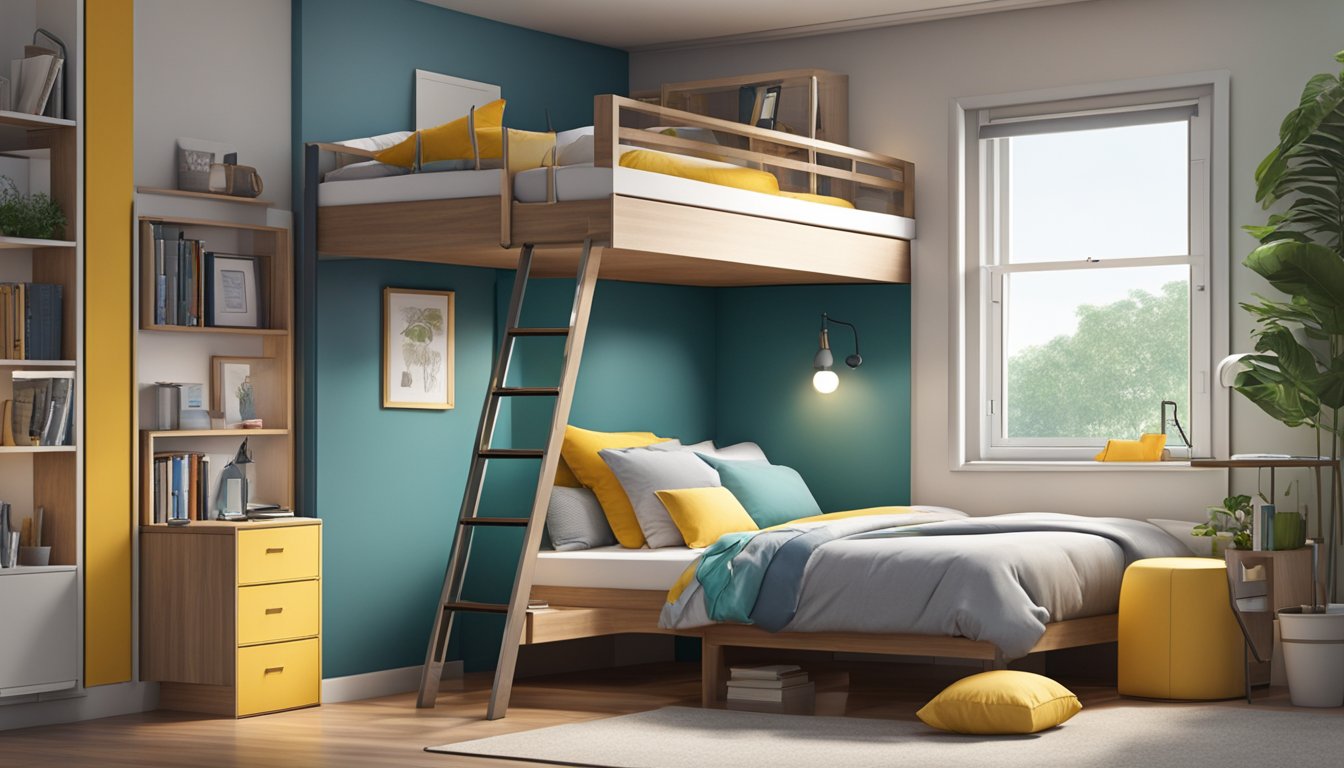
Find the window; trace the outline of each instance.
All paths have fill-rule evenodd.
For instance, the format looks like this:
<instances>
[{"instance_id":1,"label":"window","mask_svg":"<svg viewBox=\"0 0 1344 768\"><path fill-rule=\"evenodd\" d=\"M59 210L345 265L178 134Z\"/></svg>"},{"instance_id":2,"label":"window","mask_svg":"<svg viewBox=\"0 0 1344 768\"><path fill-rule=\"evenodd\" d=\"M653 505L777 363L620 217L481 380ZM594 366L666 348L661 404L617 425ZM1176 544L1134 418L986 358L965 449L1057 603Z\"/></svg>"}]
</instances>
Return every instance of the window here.
<instances>
[{"instance_id":1,"label":"window","mask_svg":"<svg viewBox=\"0 0 1344 768\"><path fill-rule=\"evenodd\" d=\"M1211 297L1211 155L1213 114L1211 85L1015 103L1008 101L965 109L964 204L962 291L963 324L964 460L1089 460L1108 438L1127 438L1162 430L1162 401L1173 401L1196 455L1211 455L1213 399L1208 375L1214 347ZM1168 447L1185 450L1179 431L1168 425Z\"/></svg>"}]
</instances>

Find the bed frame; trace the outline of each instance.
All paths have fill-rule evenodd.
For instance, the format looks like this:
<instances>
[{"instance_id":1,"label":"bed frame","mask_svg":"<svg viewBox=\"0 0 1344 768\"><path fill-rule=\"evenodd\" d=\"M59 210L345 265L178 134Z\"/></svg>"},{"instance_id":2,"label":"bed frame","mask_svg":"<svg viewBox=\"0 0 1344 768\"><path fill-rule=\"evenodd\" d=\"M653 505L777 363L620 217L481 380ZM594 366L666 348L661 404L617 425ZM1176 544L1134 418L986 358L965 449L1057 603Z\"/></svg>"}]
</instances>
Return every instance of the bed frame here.
<instances>
[{"instance_id":1,"label":"bed frame","mask_svg":"<svg viewBox=\"0 0 1344 768\"><path fill-rule=\"evenodd\" d=\"M513 201L511 174L502 173L499 196L317 207L317 194L324 152L367 160L371 153L329 143L308 143L305 152L305 216L317 236L313 255L422 261L508 269L516 268L518 247L525 243L537 245L534 277L574 276L585 238L604 245L602 278L629 281L708 286L838 283L909 283L909 240L616 194L603 199L532 203ZM913 164L893 157L601 94L594 101L595 165L616 168L621 144L692 156L727 158L777 172L794 191L824 192L851 199L860 191L884 198L886 213L914 218ZM713 130L729 144L711 144L644 130L635 124L675 125Z\"/></svg>"},{"instance_id":2,"label":"bed frame","mask_svg":"<svg viewBox=\"0 0 1344 768\"><path fill-rule=\"evenodd\" d=\"M957 636L881 633L803 632L772 633L747 625L721 624L687 630L669 630L658 627L658 619L667 594L661 591L562 587L534 585L531 599L548 602L548 608L529 610L521 644L530 645L614 634L666 634L701 638L701 705L711 706L725 699L728 670L724 649L738 647L931 657L979 661L991 668L1004 668L1008 662L994 644ZM1117 614L1051 622L1030 653L1115 642L1117 638Z\"/></svg>"}]
</instances>

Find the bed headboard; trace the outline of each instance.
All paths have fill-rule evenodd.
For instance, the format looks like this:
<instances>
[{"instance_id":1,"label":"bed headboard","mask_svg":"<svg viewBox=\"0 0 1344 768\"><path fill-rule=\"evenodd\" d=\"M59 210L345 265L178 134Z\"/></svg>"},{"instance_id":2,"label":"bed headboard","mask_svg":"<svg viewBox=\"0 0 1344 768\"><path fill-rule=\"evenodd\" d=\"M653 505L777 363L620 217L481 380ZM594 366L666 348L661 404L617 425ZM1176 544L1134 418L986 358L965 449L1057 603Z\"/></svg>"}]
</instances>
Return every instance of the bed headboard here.
<instances>
[{"instance_id":1,"label":"bed headboard","mask_svg":"<svg viewBox=\"0 0 1344 768\"><path fill-rule=\"evenodd\" d=\"M473 107L478 107L500 98L501 92L499 85L483 83L417 69L415 73L415 130L430 128L463 116Z\"/></svg>"}]
</instances>

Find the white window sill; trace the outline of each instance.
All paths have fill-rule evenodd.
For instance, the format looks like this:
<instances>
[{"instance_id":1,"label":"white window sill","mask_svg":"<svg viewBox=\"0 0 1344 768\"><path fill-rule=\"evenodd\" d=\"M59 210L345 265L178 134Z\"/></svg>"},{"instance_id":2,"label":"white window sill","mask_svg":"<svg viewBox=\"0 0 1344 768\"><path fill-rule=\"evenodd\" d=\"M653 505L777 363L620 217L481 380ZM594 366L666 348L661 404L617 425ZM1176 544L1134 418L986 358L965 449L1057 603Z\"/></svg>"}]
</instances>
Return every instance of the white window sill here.
<instances>
[{"instance_id":1,"label":"white window sill","mask_svg":"<svg viewBox=\"0 0 1344 768\"><path fill-rule=\"evenodd\" d=\"M1213 471L1220 468L1192 467L1188 460L1179 460L1152 462L1112 462L1045 460L1032 461L1020 460L1003 460L1001 461L969 461L955 467L953 471L982 472L1182 472L1202 472Z\"/></svg>"}]
</instances>

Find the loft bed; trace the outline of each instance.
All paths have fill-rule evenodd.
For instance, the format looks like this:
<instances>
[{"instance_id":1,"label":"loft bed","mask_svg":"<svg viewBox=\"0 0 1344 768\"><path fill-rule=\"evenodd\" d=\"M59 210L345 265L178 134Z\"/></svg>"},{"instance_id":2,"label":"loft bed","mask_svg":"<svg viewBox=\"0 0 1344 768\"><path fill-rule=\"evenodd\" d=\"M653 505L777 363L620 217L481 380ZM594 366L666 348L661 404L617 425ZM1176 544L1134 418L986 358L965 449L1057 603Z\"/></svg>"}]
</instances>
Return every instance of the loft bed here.
<instances>
[{"instance_id":1,"label":"loft bed","mask_svg":"<svg viewBox=\"0 0 1344 768\"><path fill-rule=\"evenodd\" d=\"M580 277L569 335L578 362L595 278L701 286L734 286L839 283L907 283L910 279L910 241L914 236L914 165L892 157L608 95L595 96L592 163L569 166L555 163L519 172L475 169L350 182L323 182L324 170L369 159L371 152L336 143L309 143L305 150L305 230L304 269L314 269L317 257L391 259L521 270L509 315L516 319L527 275ZM667 600L668 564L647 584L624 574L613 582L574 582L544 574L533 581L540 540L539 519L544 520L577 366L565 365L548 448L536 452L542 467L518 578L508 607L458 602L452 586L465 570L463 546L478 506L480 451L470 478L423 676L419 705L432 706L452 624L442 616L461 610L509 613L488 718L501 717L507 707L518 646L625 633L676 634L703 640L702 699L707 706L723 697L725 680L724 649L735 646L859 652L969 659L1000 667L1007 661L994 644L958 636L820 632L768 632L751 626L720 624L678 630L659 627L659 614ZM802 194L799 200L659 174L625 165L625 154L640 149L771 171L784 191ZM1117 637L1114 613L1051 623L1030 652L1111 642ZM489 446L491 395L483 414L478 445ZM507 367L507 340L491 387L502 386L501 365ZM808 195L842 199L854 209L841 209ZM529 598L546 602L548 607L522 612ZM508 131L504 131L502 167L508 169ZM488 94L473 98L476 107L490 100Z\"/></svg>"},{"instance_id":2,"label":"loft bed","mask_svg":"<svg viewBox=\"0 0 1344 768\"><path fill-rule=\"evenodd\" d=\"M896 158L608 95L595 96L592 165L544 167L513 173L498 169L423 173L358 181L322 182L324 168L352 160L369 160L372 152L334 143L309 143L305 152L305 215L317 233L313 257L394 259L513 269L522 244L536 245L533 276L574 276L585 239L601 245L603 279L705 286L910 282L909 242L914 236L914 165ZM853 209L723 186L626 167L623 155L635 148L773 172L786 192L821 195L855 205ZM647 129L661 126L712 140L704 141ZM507 168L508 143L505 131L504 164Z\"/></svg>"}]
</instances>

